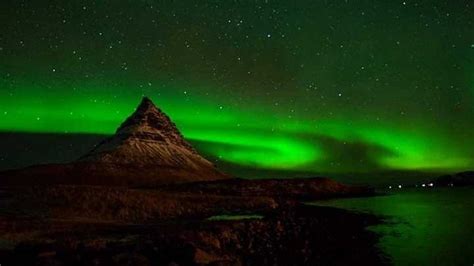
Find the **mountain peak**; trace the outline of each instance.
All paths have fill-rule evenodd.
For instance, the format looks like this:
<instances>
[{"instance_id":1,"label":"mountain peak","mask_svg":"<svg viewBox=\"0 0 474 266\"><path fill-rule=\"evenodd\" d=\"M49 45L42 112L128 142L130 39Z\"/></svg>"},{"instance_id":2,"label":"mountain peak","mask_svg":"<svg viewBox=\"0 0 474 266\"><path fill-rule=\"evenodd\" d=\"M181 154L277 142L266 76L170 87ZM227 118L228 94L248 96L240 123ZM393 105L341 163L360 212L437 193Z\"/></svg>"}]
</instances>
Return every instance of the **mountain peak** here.
<instances>
[{"instance_id":1,"label":"mountain peak","mask_svg":"<svg viewBox=\"0 0 474 266\"><path fill-rule=\"evenodd\" d=\"M151 99L144 97L134 112L122 124L114 135L108 137L96 145L93 149L77 160L68 164L56 166L49 168L39 168L30 172L26 171L26 177L31 176L35 181L57 183L62 184L61 180L65 180L66 184L100 185L153 186L163 184L217 180L231 177L221 172L209 161L203 157L183 138L178 129L168 116L155 106Z\"/></svg>"},{"instance_id":2,"label":"mountain peak","mask_svg":"<svg viewBox=\"0 0 474 266\"><path fill-rule=\"evenodd\" d=\"M133 114L125 120L117 130L117 134L134 131L145 131L149 132L164 131L178 131L174 123L170 120L168 116L157 107L156 106L151 99L147 97L143 97L142 101L140 103Z\"/></svg>"},{"instance_id":3,"label":"mountain peak","mask_svg":"<svg viewBox=\"0 0 474 266\"><path fill-rule=\"evenodd\" d=\"M150 98L144 97L134 112L121 124L116 133L103 141L87 154L79 159L79 162L105 165L112 176L125 174L115 169L126 169L125 172L133 172L133 176L137 175L142 176L151 176L165 182L174 181L210 180L228 178L216 169L213 164L204 158L186 141L170 118L156 106Z\"/></svg>"},{"instance_id":4,"label":"mountain peak","mask_svg":"<svg viewBox=\"0 0 474 266\"><path fill-rule=\"evenodd\" d=\"M165 113L156 106L150 98L144 96L134 113L125 120L116 131L115 135L105 140L101 143L84 158L86 158L92 155L102 154L106 151L114 150L118 147L126 147L133 146L136 148L138 144L165 146L170 145L184 149L193 154L198 155L197 151L187 142L181 134L176 126Z\"/></svg>"},{"instance_id":5,"label":"mountain peak","mask_svg":"<svg viewBox=\"0 0 474 266\"><path fill-rule=\"evenodd\" d=\"M143 112L145 112L151 110L156 110L158 109L151 99L146 96L144 96L141 101L137 108L136 107L137 112L139 110Z\"/></svg>"},{"instance_id":6,"label":"mountain peak","mask_svg":"<svg viewBox=\"0 0 474 266\"><path fill-rule=\"evenodd\" d=\"M156 106L151 99L147 97L144 97L133 114L124 121L116 131L116 135L122 138L145 139L152 139L175 144L186 148L194 153L196 152L192 146L187 142L186 142L176 126L165 113Z\"/></svg>"}]
</instances>

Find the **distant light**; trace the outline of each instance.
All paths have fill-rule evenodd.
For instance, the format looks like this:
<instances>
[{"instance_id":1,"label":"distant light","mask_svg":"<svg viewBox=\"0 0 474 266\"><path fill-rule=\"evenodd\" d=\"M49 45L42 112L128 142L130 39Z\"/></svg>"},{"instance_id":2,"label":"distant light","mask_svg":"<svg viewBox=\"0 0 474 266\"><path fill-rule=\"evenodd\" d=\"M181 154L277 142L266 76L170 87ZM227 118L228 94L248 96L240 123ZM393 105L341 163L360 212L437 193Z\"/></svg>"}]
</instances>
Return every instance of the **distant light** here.
<instances>
[{"instance_id":1,"label":"distant light","mask_svg":"<svg viewBox=\"0 0 474 266\"><path fill-rule=\"evenodd\" d=\"M433 187L435 185L433 183L429 183L428 186Z\"/></svg>"},{"instance_id":2,"label":"distant light","mask_svg":"<svg viewBox=\"0 0 474 266\"><path fill-rule=\"evenodd\" d=\"M401 189L402 187L402 185L398 185L398 188Z\"/></svg>"},{"instance_id":3,"label":"distant light","mask_svg":"<svg viewBox=\"0 0 474 266\"><path fill-rule=\"evenodd\" d=\"M387 187L390 189L392 189L392 186Z\"/></svg>"},{"instance_id":4,"label":"distant light","mask_svg":"<svg viewBox=\"0 0 474 266\"><path fill-rule=\"evenodd\" d=\"M422 184L422 187L426 187L426 185L424 184Z\"/></svg>"}]
</instances>

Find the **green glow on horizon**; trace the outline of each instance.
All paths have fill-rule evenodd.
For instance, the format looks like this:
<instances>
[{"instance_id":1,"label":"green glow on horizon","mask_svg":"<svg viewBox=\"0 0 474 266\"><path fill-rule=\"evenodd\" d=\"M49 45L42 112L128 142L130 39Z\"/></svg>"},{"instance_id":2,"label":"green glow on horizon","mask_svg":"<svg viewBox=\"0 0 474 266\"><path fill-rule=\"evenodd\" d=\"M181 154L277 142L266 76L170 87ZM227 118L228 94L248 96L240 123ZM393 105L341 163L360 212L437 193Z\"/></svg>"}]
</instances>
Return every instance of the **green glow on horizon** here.
<instances>
[{"instance_id":1,"label":"green glow on horizon","mask_svg":"<svg viewBox=\"0 0 474 266\"><path fill-rule=\"evenodd\" d=\"M380 147L385 150L385 154L368 153L376 163L387 169L449 169L459 167L468 167L472 162L464 150L456 148L456 144L436 132L425 130L421 126L414 130L386 124L370 124L353 118L348 121L337 119L322 119L310 121L303 119L294 120L284 119L269 113L255 110L250 107L244 112L230 108L222 108L213 101L195 96L184 102L177 95L162 95L153 97L157 105L170 115L188 139L208 143L201 147L202 151L224 161L242 165L271 169L324 171L334 171L323 164L332 150L320 145L318 138L324 137L347 143L360 142ZM61 94L50 92L40 100L36 97L0 95L1 111L0 131L44 133L65 133L112 134L120 124L134 109L139 101L140 95L123 95L111 98L106 93L95 93L94 99L87 95L79 95L73 99ZM345 165L335 171L350 171L350 165ZM23 105L17 106L18 101Z\"/></svg>"},{"instance_id":2,"label":"green glow on horizon","mask_svg":"<svg viewBox=\"0 0 474 266\"><path fill-rule=\"evenodd\" d=\"M209 145L209 148L203 147L206 151L211 153L224 160L244 165L259 166L264 168L283 169L291 169L310 164L314 162L322 156L322 151L318 147L309 145L302 140L296 138L276 136L276 137L250 132L229 130L224 132L216 131L212 131L194 130L196 131L185 132L186 137L193 140L205 141L214 144L223 144L221 145Z\"/></svg>"},{"instance_id":3,"label":"green glow on horizon","mask_svg":"<svg viewBox=\"0 0 474 266\"><path fill-rule=\"evenodd\" d=\"M472 164L473 160L463 156L463 151L457 147L454 142L440 135L428 130L413 129L409 130L403 130L390 126L371 125L362 122L358 123L353 121L349 123L342 121L334 121L322 120L312 127L298 127L299 130L331 136L341 141L348 141L346 142L359 141L377 145L387 150L391 154L383 155L379 155L376 159L380 164L390 169L403 169L407 170L426 169L449 169L457 167L468 167Z\"/></svg>"}]
</instances>

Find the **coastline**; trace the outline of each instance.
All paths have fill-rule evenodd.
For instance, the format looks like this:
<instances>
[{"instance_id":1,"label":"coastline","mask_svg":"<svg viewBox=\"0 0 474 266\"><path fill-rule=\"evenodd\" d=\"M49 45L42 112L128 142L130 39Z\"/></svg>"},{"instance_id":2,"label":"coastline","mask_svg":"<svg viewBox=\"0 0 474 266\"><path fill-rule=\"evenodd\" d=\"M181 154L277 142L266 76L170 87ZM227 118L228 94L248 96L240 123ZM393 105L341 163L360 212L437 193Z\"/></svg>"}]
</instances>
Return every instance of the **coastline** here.
<instances>
[{"instance_id":1,"label":"coastline","mask_svg":"<svg viewBox=\"0 0 474 266\"><path fill-rule=\"evenodd\" d=\"M120 187L68 186L47 186L4 188L2 204L5 208L0 215L0 233L12 244L0 252L0 259L7 265L87 265L91 264L102 265L199 265L302 265L310 264L329 265L346 265L357 262L366 265L387 265L388 261L376 246L379 236L365 228L383 221L374 215L351 212L340 209L305 205L300 199L307 199L310 191L316 184L321 194L314 193L313 197L318 199L356 196L363 196L358 188L351 192L350 188L324 179L312 179L303 181L282 180L280 185L272 181L253 181L245 187L241 181L235 181L240 191L226 195L235 185L224 188L216 183L218 190L226 193L216 193L216 187L188 184L182 187L135 189ZM248 219L213 220L208 218L218 215L250 215ZM249 196L256 188L263 189L267 194ZM282 187L286 187L289 193L278 196ZM328 192L335 187L344 190ZM308 186L300 186L301 182L306 182ZM295 188L304 187L304 192Z\"/></svg>"}]
</instances>

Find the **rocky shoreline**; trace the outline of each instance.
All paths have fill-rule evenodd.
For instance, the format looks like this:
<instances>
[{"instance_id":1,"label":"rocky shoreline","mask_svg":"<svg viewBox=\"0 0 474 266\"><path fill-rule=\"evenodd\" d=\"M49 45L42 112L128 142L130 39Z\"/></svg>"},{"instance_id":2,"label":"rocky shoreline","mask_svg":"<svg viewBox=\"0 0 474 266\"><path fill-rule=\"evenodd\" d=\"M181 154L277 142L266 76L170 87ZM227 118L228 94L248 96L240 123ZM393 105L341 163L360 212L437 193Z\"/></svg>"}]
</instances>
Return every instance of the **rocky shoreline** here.
<instances>
[{"instance_id":1,"label":"rocky shoreline","mask_svg":"<svg viewBox=\"0 0 474 266\"><path fill-rule=\"evenodd\" d=\"M152 224L96 224L88 222L52 221L43 227L36 239L21 242L12 249L2 251L0 257L3 265L347 265L351 264L362 265L382 265L388 263L376 247L378 236L365 228L381 221L376 217L364 214L357 214L337 209L300 205L288 206L266 214L263 219L257 219L230 221L185 220Z\"/></svg>"},{"instance_id":2,"label":"rocky shoreline","mask_svg":"<svg viewBox=\"0 0 474 266\"><path fill-rule=\"evenodd\" d=\"M3 265L346 265L351 264L382 265L388 262L376 246L378 235L366 230L367 226L378 224L382 221L374 216L330 208L304 205L301 201L328 198L373 195L371 190L351 187L323 178L291 180L236 180L165 186L154 188L140 188L57 185L26 187L2 187L0 221L0 260ZM217 215L237 215L253 214L263 218L220 220L207 218Z\"/></svg>"}]
</instances>

